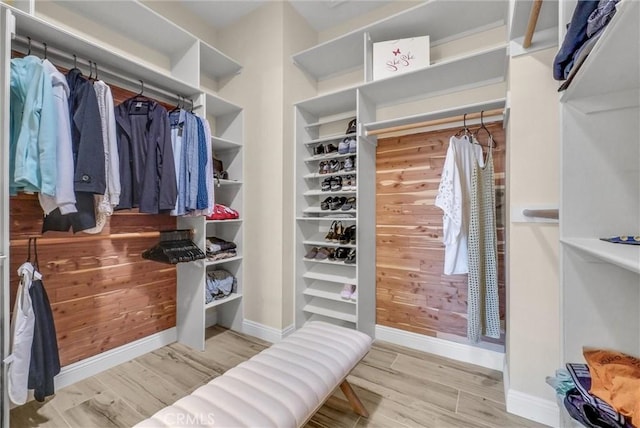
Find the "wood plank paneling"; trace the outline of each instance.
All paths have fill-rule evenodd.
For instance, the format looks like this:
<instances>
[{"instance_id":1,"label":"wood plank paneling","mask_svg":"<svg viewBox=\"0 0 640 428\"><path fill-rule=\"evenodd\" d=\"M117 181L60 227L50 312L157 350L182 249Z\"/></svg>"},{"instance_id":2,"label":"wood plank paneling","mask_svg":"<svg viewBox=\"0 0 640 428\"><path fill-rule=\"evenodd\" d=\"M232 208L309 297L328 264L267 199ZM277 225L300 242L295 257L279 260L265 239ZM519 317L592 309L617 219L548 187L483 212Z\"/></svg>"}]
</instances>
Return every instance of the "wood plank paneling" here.
<instances>
[{"instance_id":1,"label":"wood plank paneling","mask_svg":"<svg viewBox=\"0 0 640 428\"><path fill-rule=\"evenodd\" d=\"M376 157L376 275L377 323L382 325L431 336L445 333L466 336L467 289L467 275L443 275L444 249L442 242L442 211L434 206L450 137L459 129L449 129L378 140ZM487 126L492 133L497 144L493 154L495 171L496 195L500 313L503 320L505 313L504 234L505 137L501 122Z\"/></svg>"},{"instance_id":2,"label":"wood plank paneling","mask_svg":"<svg viewBox=\"0 0 640 428\"><path fill-rule=\"evenodd\" d=\"M176 229L176 219L167 215L140 214L135 210L115 212L102 233L104 240L85 242L75 241L72 232L46 232L45 237L67 237L69 244L47 244L43 241L38 243L39 262L44 284L52 307L58 341L61 364L65 366L172 327L176 326L176 267L142 259L141 253L158 242L157 238L111 240L107 235L111 234ZM35 195L20 194L10 198L10 239L21 239L41 234L43 213ZM27 246L11 245L10 250L10 266L11 272L10 291L12 308L18 283L17 269L27 258ZM111 86L115 105L136 94L123 89ZM174 107L164 103L160 103L169 109ZM14 56L23 56L16 52Z\"/></svg>"}]
</instances>

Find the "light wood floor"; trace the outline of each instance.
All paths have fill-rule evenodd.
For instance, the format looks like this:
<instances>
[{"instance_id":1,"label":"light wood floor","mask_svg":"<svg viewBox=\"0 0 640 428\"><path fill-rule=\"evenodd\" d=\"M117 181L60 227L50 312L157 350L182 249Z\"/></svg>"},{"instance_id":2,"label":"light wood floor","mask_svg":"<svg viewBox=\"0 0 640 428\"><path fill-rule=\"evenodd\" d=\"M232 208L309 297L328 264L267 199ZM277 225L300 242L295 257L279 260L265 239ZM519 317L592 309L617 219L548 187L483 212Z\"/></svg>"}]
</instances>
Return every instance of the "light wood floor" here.
<instances>
[{"instance_id":1,"label":"light wood floor","mask_svg":"<svg viewBox=\"0 0 640 428\"><path fill-rule=\"evenodd\" d=\"M373 427L459 427L479 428L496 427L534 427L542 425L505 413L502 373L376 341L367 357L357 366L348 379L370 413L368 420L353 414L339 388L306 427L348 428ZM268 343L255 338L219 328L209 328L205 352L199 352L178 344L172 344L63 389L44 403L30 402L11 411L11 427L19 428L36 427L130 427L267 347Z\"/></svg>"}]
</instances>

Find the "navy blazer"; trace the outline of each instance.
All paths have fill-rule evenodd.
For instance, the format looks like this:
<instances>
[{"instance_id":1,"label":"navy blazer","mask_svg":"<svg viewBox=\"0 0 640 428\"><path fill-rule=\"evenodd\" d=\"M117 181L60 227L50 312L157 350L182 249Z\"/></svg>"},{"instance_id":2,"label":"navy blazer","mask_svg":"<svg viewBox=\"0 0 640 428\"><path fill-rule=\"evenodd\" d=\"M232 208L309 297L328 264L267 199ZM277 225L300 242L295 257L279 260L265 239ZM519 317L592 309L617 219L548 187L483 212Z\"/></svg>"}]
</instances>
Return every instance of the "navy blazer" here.
<instances>
[{"instance_id":1,"label":"navy blazer","mask_svg":"<svg viewBox=\"0 0 640 428\"><path fill-rule=\"evenodd\" d=\"M140 212L154 214L174 209L177 197L177 184L169 121L166 109L155 101L149 99L132 98L115 107L116 131L120 164L120 174L121 188L120 203L115 209L129 209L138 207Z\"/></svg>"}]
</instances>

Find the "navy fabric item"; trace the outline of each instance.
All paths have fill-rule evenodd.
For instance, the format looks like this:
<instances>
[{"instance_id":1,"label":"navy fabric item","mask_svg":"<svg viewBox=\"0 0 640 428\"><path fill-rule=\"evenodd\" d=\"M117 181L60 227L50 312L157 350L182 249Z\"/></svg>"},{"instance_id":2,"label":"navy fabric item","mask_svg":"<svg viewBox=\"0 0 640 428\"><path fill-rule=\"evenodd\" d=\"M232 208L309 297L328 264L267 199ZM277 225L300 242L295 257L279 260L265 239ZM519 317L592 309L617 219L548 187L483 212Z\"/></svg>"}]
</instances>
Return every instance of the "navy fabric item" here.
<instances>
[{"instance_id":1,"label":"navy fabric item","mask_svg":"<svg viewBox=\"0 0 640 428\"><path fill-rule=\"evenodd\" d=\"M59 373L61 369L54 321L49 300L41 280L34 280L29 290L35 316L34 332L29 373L28 388L34 390L35 399L40 402L44 401L45 397L55 394L54 377Z\"/></svg>"},{"instance_id":2,"label":"navy fabric item","mask_svg":"<svg viewBox=\"0 0 640 428\"><path fill-rule=\"evenodd\" d=\"M567 65L572 62L574 53L578 50L587 39L587 28L588 18L598 5L599 0L579 0L576 6L569 26L561 47L554 60L553 69L553 77L557 80L564 80L568 74Z\"/></svg>"},{"instance_id":3,"label":"navy fabric item","mask_svg":"<svg viewBox=\"0 0 640 428\"><path fill-rule=\"evenodd\" d=\"M571 417L587 427L592 428L625 428L625 425L622 425L612 420L605 414L601 412L593 405L584 401L583 397L577 389L572 389L567 392L564 400L564 404Z\"/></svg>"},{"instance_id":4,"label":"navy fabric item","mask_svg":"<svg viewBox=\"0 0 640 428\"><path fill-rule=\"evenodd\" d=\"M94 199L94 194L83 192L76 192L76 204L77 212L63 215L58 207L48 215L44 216L43 223L42 232L51 231L67 231L71 228L76 233L96 226Z\"/></svg>"},{"instance_id":5,"label":"navy fabric item","mask_svg":"<svg viewBox=\"0 0 640 428\"><path fill-rule=\"evenodd\" d=\"M198 179L197 202L196 208L199 210L203 210L207 209L208 205L207 180L206 172L207 158L207 145L203 122L200 117L196 116L198 127Z\"/></svg>"},{"instance_id":6,"label":"navy fabric item","mask_svg":"<svg viewBox=\"0 0 640 428\"><path fill-rule=\"evenodd\" d=\"M168 114L165 108L153 100L132 98L115 107L116 129L120 166L121 195L120 202L116 209L129 209L138 207L140 212L155 214L174 209L177 196L177 183Z\"/></svg>"},{"instance_id":7,"label":"navy fabric item","mask_svg":"<svg viewBox=\"0 0 640 428\"><path fill-rule=\"evenodd\" d=\"M587 29L587 36L591 37L601 29L607 25L616 12L616 5L620 0L600 0L597 7L588 18Z\"/></svg>"}]
</instances>

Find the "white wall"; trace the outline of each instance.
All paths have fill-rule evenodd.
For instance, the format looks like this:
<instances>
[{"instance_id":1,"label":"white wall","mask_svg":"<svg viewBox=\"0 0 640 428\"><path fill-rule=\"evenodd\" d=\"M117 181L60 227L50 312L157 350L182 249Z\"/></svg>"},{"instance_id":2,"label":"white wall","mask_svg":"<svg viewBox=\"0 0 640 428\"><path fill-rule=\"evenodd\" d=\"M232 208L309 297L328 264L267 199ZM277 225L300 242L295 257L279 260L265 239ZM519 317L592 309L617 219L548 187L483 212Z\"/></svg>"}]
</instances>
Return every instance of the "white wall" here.
<instances>
[{"instance_id":1,"label":"white wall","mask_svg":"<svg viewBox=\"0 0 640 428\"><path fill-rule=\"evenodd\" d=\"M528 396L553 402L554 390L545 383L545 377L553 374L560 364L559 301L559 237L557 224L529 223L509 223L507 246L508 261L507 314L507 353L509 388L506 407L510 411L517 411L517 402L510 398ZM559 206L559 130L558 83L552 79L552 65L556 47L511 59L510 70L511 109L509 126L508 175L508 202L510 206L534 207L544 205ZM533 413L524 416L541 417L539 410Z\"/></svg>"}]
</instances>

